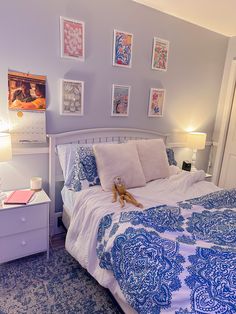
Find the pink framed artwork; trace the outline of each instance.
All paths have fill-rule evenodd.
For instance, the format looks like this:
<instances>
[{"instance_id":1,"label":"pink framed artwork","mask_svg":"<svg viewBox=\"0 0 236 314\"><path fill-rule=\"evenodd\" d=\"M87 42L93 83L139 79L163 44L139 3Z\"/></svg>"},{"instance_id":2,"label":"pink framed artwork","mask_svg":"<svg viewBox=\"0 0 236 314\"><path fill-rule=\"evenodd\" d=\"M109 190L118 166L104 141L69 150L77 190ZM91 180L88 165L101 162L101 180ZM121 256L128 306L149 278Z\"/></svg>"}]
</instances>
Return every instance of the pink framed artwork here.
<instances>
[{"instance_id":1,"label":"pink framed artwork","mask_svg":"<svg viewBox=\"0 0 236 314\"><path fill-rule=\"evenodd\" d=\"M154 37L153 44L152 64L152 69L157 70L163 71L167 71L168 58L169 48L169 41L161 39L161 38Z\"/></svg>"},{"instance_id":2,"label":"pink framed artwork","mask_svg":"<svg viewBox=\"0 0 236 314\"><path fill-rule=\"evenodd\" d=\"M122 67L131 68L132 64L132 54L133 38L133 34L117 30L114 30L113 54L113 66L118 66Z\"/></svg>"},{"instance_id":3,"label":"pink framed artwork","mask_svg":"<svg viewBox=\"0 0 236 314\"><path fill-rule=\"evenodd\" d=\"M150 91L149 103L148 116L151 117L163 117L163 110L165 98L165 89L151 88Z\"/></svg>"},{"instance_id":4,"label":"pink framed artwork","mask_svg":"<svg viewBox=\"0 0 236 314\"><path fill-rule=\"evenodd\" d=\"M82 61L84 61L85 58L84 53L85 49L84 38L85 27L84 22L76 20L63 17L60 17L60 23L61 45L61 57L66 58L76 59Z\"/></svg>"}]
</instances>

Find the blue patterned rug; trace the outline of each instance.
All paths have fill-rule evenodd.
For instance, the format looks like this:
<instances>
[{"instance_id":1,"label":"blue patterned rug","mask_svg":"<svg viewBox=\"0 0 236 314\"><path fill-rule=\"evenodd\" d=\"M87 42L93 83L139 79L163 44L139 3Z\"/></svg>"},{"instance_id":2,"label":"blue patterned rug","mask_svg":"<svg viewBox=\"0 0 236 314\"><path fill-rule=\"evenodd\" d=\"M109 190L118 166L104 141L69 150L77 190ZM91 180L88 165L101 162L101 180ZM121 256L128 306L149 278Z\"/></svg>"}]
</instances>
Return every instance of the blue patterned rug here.
<instances>
[{"instance_id":1,"label":"blue patterned rug","mask_svg":"<svg viewBox=\"0 0 236 314\"><path fill-rule=\"evenodd\" d=\"M0 265L0 314L24 314L22 313L32 314L57 313L64 314L86 313L91 314L114 313L122 313L119 307L108 291L99 285L78 263L75 259L74 259L63 249L51 249L50 254L50 258L47 262L45 253L39 254L24 258Z\"/></svg>"}]
</instances>

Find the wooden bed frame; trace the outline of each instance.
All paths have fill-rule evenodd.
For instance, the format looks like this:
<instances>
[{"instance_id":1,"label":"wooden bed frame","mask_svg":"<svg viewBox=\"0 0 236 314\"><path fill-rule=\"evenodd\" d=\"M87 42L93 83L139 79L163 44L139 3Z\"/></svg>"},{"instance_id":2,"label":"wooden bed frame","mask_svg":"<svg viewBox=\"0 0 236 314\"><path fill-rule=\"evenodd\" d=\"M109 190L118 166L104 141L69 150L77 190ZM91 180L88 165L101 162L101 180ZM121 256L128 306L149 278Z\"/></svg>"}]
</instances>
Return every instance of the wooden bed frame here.
<instances>
[{"instance_id":1,"label":"wooden bed frame","mask_svg":"<svg viewBox=\"0 0 236 314\"><path fill-rule=\"evenodd\" d=\"M79 143L83 144L86 143L96 143L113 142L113 141L121 143L133 139L144 139L159 138L163 139L166 144L167 140L167 135L157 132L148 130L127 128L98 128L96 129L87 129L55 134L48 134L49 142L49 196L51 200L50 209L50 234L52 235L56 233L57 228L57 224L58 210L61 214L62 208L57 204L61 203L61 196L60 194L64 179L63 180L62 171L59 163L56 146L60 144Z\"/></svg>"}]
</instances>

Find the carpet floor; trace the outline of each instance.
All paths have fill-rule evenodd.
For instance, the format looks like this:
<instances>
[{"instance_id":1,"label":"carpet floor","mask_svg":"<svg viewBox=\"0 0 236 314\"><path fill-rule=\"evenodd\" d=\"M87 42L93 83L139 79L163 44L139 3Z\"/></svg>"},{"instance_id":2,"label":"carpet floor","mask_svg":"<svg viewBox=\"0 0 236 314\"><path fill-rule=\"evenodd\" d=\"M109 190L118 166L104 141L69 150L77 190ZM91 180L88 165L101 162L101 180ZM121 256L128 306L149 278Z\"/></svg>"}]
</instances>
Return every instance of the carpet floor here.
<instances>
[{"instance_id":1,"label":"carpet floor","mask_svg":"<svg viewBox=\"0 0 236 314\"><path fill-rule=\"evenodd\" d=\"M52 313L64 314L86 313L91 314L114 313L123 313L107 289L100 286L78 263L78 262L67 253L63 247L59 249L51 249L49 261L45 258L47 254L43 253L20 259L0 265L0 314L41 314Z\"/></svg>"}]
</instances>

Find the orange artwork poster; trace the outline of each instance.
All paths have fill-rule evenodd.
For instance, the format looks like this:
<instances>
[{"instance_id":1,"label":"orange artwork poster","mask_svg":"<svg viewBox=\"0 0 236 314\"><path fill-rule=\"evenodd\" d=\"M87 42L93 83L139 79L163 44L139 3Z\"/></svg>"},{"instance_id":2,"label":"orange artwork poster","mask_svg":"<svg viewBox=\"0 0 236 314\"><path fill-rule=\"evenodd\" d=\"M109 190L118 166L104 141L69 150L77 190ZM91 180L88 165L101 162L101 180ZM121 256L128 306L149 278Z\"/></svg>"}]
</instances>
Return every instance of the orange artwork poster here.
<instances>
[{"instance_id":1,"label":"orange artwork poster","mask_svg":"<svg viewBox=\"0 0 236 314\"><path fill-rule=\"evenodd\" d=\"M18 72L8 71L8 106L9 110L32 111L46 111L46 76L35 75L24 73Z\"/></svg>"}]
</instances>

